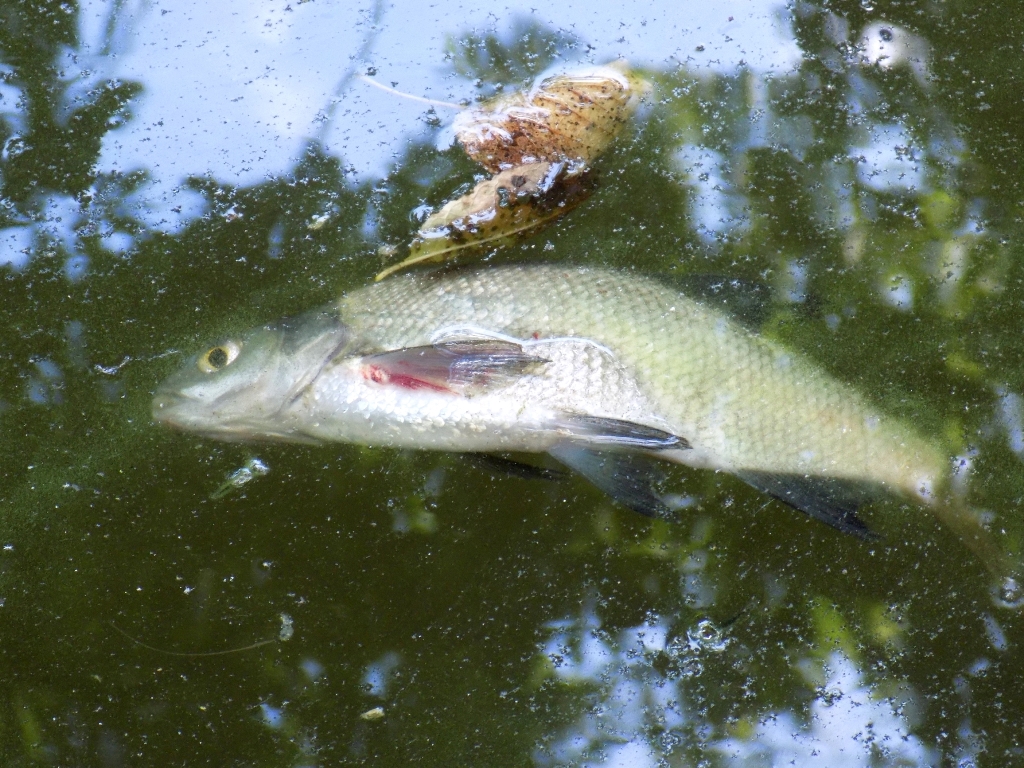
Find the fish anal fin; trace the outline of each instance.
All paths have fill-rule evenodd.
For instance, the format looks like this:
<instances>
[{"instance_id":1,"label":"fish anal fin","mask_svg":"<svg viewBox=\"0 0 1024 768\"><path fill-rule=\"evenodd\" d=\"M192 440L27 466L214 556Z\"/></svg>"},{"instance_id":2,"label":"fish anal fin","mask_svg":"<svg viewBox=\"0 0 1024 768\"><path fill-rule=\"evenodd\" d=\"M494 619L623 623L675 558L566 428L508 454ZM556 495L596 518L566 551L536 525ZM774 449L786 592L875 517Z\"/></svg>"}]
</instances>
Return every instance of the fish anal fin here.
<instances>
[{"instance_id":1,"label":"fish anal fin","mask_svg":"<svg viewBox=\"0 0 1024 768\"><path fill-rule=\"evenodd\" d=\"M404 348L365 356L362 360L362 371L365 378L378 384L413 389L421 389L465 395L472 394L473 390L506 383L513 378L530 372L532 368L548 363L546 359L527 353L521 345L502 340L486 339L442 341L436 344Z\"/></svg>"},{"instance_id":2,"label":"fish anal fin","mask_svg":"<svg viewBox=\"0 0 1024 768\"><path fill-rule=\"evenodd\" d=\"M671 511L654 490L654 486L663 476L655 460L642 454L614 451L597 451L572 443L562 443L548 451L555 458L581 475L602 491L624 506L645 516L661 518L670 516Z\"/></svg>"},{"instance_id":3,"label":"fish anal fin","mask_svg":"<svg viewBox=\"0 0 1024 768\"><path fill-rule=\"evenodd\" d=\"M565 433L567 439L576 443L613 449L655 451L690 448L689 442L684 438L661 429L642 424L620 419L573 413L568 413L560 415L555 427Z\"/></svg>"},{"instance_id":4,"label":"fish anal fin","mask_svg":"<svg viewBox=\"0 0 1024 768\"><path fill-rule=\"evenodd\" d=\"M868 540L879 538L856 515L858 506L880 496L880 489L867 483L850 480L809 475L771 473L744 470L736 473L738 477L760 491L843 532Z\"/></svg>"}]
</instances>

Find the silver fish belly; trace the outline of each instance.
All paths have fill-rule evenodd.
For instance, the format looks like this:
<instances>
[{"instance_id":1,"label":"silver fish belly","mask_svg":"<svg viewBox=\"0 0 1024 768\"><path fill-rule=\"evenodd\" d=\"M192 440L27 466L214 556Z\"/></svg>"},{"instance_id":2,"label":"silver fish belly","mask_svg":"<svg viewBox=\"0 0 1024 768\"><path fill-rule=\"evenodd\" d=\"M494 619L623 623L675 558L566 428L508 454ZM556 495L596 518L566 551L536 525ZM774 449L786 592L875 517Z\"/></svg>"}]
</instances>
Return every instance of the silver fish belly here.
<instances>
[{"instance_id":1,"label":"silver fish belly","mask_svg":"<svg viewBox=\"0 0 1024 768\"><path fill-rule=\"evenodd\" d=\"M843 530L866 536L867 530L853 513L867 491L887 490L929 506L991 560L994 556L976 519L944 502L951 466L948 456L904 422L885 416L850 386L843 384L804 358L748 330L716 310L652 279L609 270L536 265L399 276L346 294L334 306L285 327L269 326L213 348L158 389L153 408L155 420L220 439L310 442L340 441L413 448L479 452L512 451L548 452L632 508L652 514L662 507L631 458L661 459L734 473L755 487Z\"/></svg>"}]
</instances>

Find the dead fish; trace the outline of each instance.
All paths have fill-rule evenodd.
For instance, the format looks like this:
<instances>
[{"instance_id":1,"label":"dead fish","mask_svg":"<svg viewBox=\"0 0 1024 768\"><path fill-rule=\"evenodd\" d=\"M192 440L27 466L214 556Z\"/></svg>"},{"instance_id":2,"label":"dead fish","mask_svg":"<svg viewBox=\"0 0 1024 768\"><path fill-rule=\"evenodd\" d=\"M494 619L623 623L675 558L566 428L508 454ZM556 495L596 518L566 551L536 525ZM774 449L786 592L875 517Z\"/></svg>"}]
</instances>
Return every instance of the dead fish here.
<instances>
[{"instance_id":1,"label":"dead fish","mask_svg":"<svg viewBox=\"0 0 1024 768\"><path fill-rule=\"evenodd\" d=\"M152 416L160 423L222 440L354 443L463 452L547 452L630 508L651 516L667 512L649 479L658 460L732 473L756 488L840 530L865 538L872 535L856 514L858 504L883 492L913 500L953 528L997 576L1009 577L1008 559L973 512L951 492L952 458L907 423L884 414L866 398L807 359L747 329L707 303L692 299L654 279L603 269L523 266L404 275L345 294L336 304L302 317L266 326L210 347L157 389ZM1007 601L1017 584L1008 578L1004 584Z\"/></svg>"}]
</instances>

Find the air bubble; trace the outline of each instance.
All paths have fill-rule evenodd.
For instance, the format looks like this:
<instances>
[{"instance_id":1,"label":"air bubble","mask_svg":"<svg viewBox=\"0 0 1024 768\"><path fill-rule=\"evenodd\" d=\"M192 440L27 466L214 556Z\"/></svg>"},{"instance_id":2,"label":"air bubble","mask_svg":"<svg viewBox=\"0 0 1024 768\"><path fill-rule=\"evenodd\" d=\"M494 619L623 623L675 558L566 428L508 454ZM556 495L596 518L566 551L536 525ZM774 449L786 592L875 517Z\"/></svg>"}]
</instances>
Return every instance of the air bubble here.
<instances>
[{"instance_id":1,"label":"air bubble","mask_svg":"<svg viewBox=\"0 0 1024 768\"><path fill-rule=\"evenodd\" d=\"M1024 587L1014 578L1010 577L1006 577L994 588L994 601L998 607L1010 609L1018 610L1024 607Z\"/></svg>"},{"instance_id":2,"label":"air bubble","mask_svg":"<svg viewBox=\"0 0 1024 768\"><path fill-rule=\"evenodd\" d=\"M694 629L687 632L687 636L691 644L696 649L709 651L718 653L724 650L728 644L728 638L724 636L723 632L709 620L701 620Z\"/></svg>"}]
</instances>

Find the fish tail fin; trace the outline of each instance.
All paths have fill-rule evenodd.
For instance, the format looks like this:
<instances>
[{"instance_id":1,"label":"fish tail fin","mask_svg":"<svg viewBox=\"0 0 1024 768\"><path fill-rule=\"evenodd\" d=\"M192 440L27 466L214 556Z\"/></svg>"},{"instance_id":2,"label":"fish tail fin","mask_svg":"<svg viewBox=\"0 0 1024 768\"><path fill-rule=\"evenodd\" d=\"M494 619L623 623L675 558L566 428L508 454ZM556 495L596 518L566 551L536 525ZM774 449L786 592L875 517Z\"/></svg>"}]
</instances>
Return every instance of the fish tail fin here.
<instances>
[{"instance_id":1,"label":"fish tail fin","mask_svg":"<svg viewBox=\"0 0 1024 768\"><path fill-rule=\"evenodd\" d=\"M976 509L955 497L932 505L935 516L958 535L969 549L978 557L993 578L993 596L998 606L1016 609L1024 608L1024 562L1013 556L1002 547L986 524L987 514Z\"/></svg>"}]
</instances>

